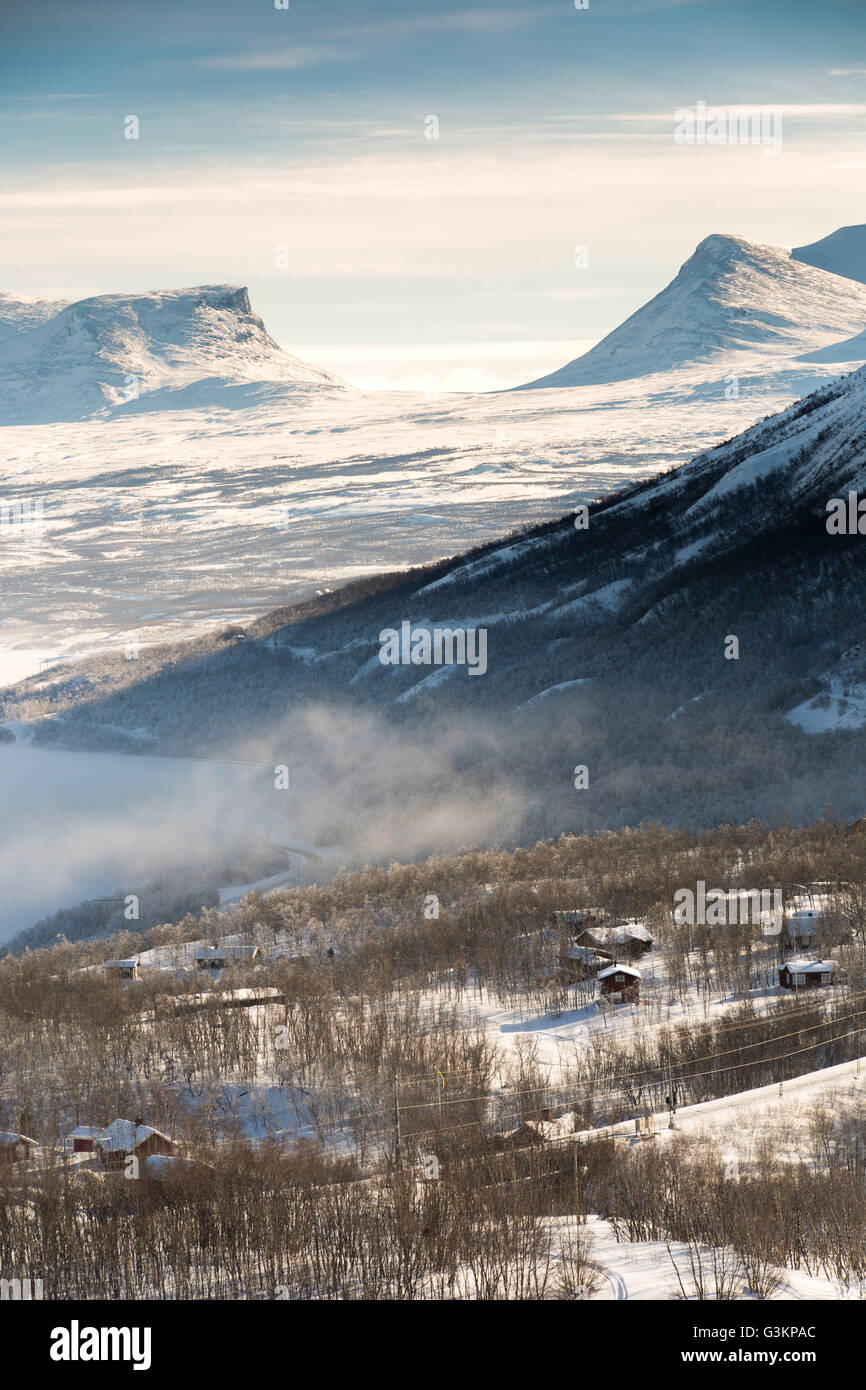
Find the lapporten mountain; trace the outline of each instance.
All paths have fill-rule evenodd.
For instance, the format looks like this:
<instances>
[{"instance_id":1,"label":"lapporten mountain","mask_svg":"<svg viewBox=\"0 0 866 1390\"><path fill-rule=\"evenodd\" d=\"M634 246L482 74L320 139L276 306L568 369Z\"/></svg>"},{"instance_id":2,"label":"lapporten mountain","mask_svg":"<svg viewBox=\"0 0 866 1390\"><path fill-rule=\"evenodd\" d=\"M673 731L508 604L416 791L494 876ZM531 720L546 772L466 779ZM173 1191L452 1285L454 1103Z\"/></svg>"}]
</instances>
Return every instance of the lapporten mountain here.
<instances>
[{"instance_id":1,"label":"lapporten mountain","mask_svg":"<svg viewBox=\"0 0 866 1390\"><path fill-rule=\"evenodd\" d=\"M221 285L133 295L104 295L60 305L0 298L0 424L14 424L83 419L112 409L129 411L254 404L263 394L304 392L314 388L350 390L331 374L303 363L285 351L269 336L260 317L253 312L245 287Z\"/></svg>"},{"instance_id":2,"label":"lapporten mountain","mask_svg":"<svg viewBox=\"0 0 866 1390\"><path fill-rule=\"evenodd\" d=\"M798 362L851 337L866 327L866 227L845 228L816 244L793 252L732 235L714 234L704 238L670 284L588 352L551 374L527 384L533 388L586 386L628 380L672 371L716 374L727 372L760 379L786 369L796 378ZM863 360L863 344L832 359L853 364Z\"/></svg>"}]
</instances>

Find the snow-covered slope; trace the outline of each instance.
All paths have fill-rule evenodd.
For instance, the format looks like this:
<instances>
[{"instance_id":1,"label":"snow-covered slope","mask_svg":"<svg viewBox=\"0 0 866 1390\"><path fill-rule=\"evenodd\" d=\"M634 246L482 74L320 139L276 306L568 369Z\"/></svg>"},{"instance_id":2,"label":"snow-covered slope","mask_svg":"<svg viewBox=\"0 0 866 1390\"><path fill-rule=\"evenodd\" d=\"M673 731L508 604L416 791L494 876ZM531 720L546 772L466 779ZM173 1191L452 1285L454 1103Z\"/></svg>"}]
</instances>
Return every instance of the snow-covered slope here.
<instances>
[{"instance_id":1,"label":"snow-covered slope","mask_svg":"<svg viewBox=\"0 0 866 1390\"><path fill-rule=\"evenodd\" d=\"M0 338L0 423L36 423L84 418L114 406L132 410L224 405L230 408L259 402L274 387L280 393L306 391L311 388L351 391L330 373L307 365L283 351L267 333L261 319L253 312L246 288L222 285L136 295L102 295L72 303L19 332ZM20 309L10 316L22 322Z\"/></svg>"},{"instance_id":2,"label":"snow-covered slope","mask_svg":"<svg viewBox=\"0 0 866 1390\"><path fill-rule=\"evenodd\" d=\"M755 372L761 360L768 370L860 333L866 326L866 288L856 279L842 279L839 274L807 264L784 249L748 241L736 236L714 234L704 239L681 268L672 283L585 354L552 374L527 384L530 388L592 385L711 365L717 376L727 371ZM864 359L854 351L848 360L853 366Z\"/></svg>"},{"instance_id":3,"label":"snow-covered slope","mask_svg":"<svg viewBox=\"0 0 866 1390\"><path fill-rule=\"evenodd\" d=\"M849 279L866 283L866 224L844 226L828 236L808 245L794 248L791 253L793 259L803 263Z\"/></svg>"},{"instance_id":4,"label":"snow-covered slope","mask_svg":"<svg viewBox=\"0 0 866 1390\"><path fill-rule=\"evenodd\" d=\"M337 701L363 744L372 718L387 748L394 728L416 731L434 765L457 728L470 746L459 775L470 802L476 775L491 778L489 726L508 753L501 799L506 834L548 834L657 819L704 824L745 817L809 819L831 804L843 817L862 811L862 758L866 740L847 692L866 685L866 665L852 647L861 634L866 558L862 536L828 532L828 501L855 489L866 495L866 368L861 368L668 474L590 507L587 527L576 528L571 516L417 573L393 576L246 624L246 642L230 645L210 638L195 651L83 668L80 688L66 676L24 683L7 702L6 718L21 718L29 698L64 717L49 733L68 746L104 747L115 729L148 729L154 752L195 753L239 737L257 720L264 729L312 703ZM442 664L382 665L380 633L406 622L413 628L485 629L484 679ZM835 676L850 715L817 738L793 715L831 686ZM574 785L576 764L592 768L588 787ZM314 763L310 734L299 726L295 736ZM358 789L337 792L327 778L328 796L351 802ZM366 834L356 823L342 841Z\"/></svg>"},{"instance_id":5,"label":"snow-covered slope","mask_svg":"<svg viewBox=\"0 0 866 1390\"><path fill-rule=\"evenodd\" d=\"M54 316L67 306L68 301L58 300L40 300L19 297L0 291L0 341L24 332L43 323Z\"/></svg>"}]
</instances>

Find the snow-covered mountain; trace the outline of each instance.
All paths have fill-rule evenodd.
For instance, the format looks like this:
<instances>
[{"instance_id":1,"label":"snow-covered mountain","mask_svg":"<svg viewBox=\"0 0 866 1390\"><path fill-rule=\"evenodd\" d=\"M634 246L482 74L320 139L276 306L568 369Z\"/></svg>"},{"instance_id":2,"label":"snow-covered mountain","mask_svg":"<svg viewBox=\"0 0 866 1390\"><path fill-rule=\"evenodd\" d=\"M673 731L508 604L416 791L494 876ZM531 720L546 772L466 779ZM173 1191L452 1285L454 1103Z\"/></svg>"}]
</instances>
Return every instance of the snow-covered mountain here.
<instances>
[{"instance_id":1,"label":"snow-covered mountain","mask_svg":"<svg viewBox=\"0 0 866 1390\"><path fill-rule=\"evenodd\" d=\"M23 298L0 291L0 341L26 331L41 324L61 311L69 301L61 300L39 300L31 298Z\"/></svg>"},{"instance_id":2,"label":"snow-covered mountain","mask_svg":"<svg viewBox=\"0 0 866 1390\"><path fill-rule=\"evenodd\" d=\"M686 371L708 367L718 376L728 372L757 373L775 371L860 333L866 326L866 271L862 254L866 244L866 227L844 229L798 253L729 235L711 235L704 239L668 286L588 352L555 372L518 389L584 386L610 383L677 370ZM862 343L851 343L851 357L844 359L851 367L863 361ZM843 279L843 266L861 273ZM809 263L809 251L816 253L814 263Z\"/></svg>"},{"instance_id":3,"label":"snow-covered mountain","mask_svg":"<svg viewBox=\"0 0 866 1390\"><path fill-rule=\"evenodd\" d=\"M791 253L793 259L848 279L866 283L866 225L861 224L843 227L814 243L793 249Z\"/></svg>"},{"instance_id":4,"label":"snow-covered mountain","mask_svg":"<svg viewBox=\"0 0 866 1390\"><path fill-rule=\"evenodd\" d=\"M105 296L64 306L0 299L0 418L6 462L0 487L14 503L41 502L45 526L0 545L3 624L0 630L0 684L36 663L122 645L133 630L142 645L185 637L387 568L425 563L491 540L516 526L533 524L683 462L815 390L866 359L866 285L795 261L788 253L720 237L708 239L672 287L639 314L640 332L623 327L577 366L600 382L573 390L567 370L560 390L462 394L359 393L296 361L271 341L242 289L222 287L139 296Z\"/></svg>"},{"instance_id":5,"label":"snow-covered mountain","mask_svg":"<svg viewBox=\"0 0 866 1390\"><path fill-rule=\"evenodd\" d=\"M365 582L248 624L244 643L209 640L124 664L122 658L23 683L7 696L6 717L21 717L28 707L62 715L42 731L69 746L137 748L121 730L147 730L150 752L195 753L233 747L254 730L258 748L290 747L314 785L320 767L323 783L303 800L310 826L350 804L361 820L345 830L345 844L395 795L394 817L409 826L416 791L420 817L437 814L434 785L444 787L443 817L452 788L503 798L503 834L537 836L657 818L707 824L748 816L811 818L831 803L843 816L862 810L862 763L866 750L866 641L863 637L866 555L863 536L828 532L828 502L857 489L866 499L866 373L863 367L668 474L592 505L586 526L566 517L446 562ZM382 664L382 632L406 624L414 635L440 628L486 631L485 670L474 680L464 663ZM589 768L589 785L575 789L575 765Z\"/></svg>"},{"instance_id":6,"label":"snow-covered mountain","mask_svg":"<svg viewBox=\"0 0 866 1390\"><path fill-rule=\"evenodd\" d=\"M102 295L63 305L55 313L45 304L28 305L8 299L8 322L15 330L0 335L0 424L82 419L114 407L128 411L254 404L271 394L306 392L312 388L348 391L352 390L329 372L304 364L283 350L268 334L260 317L253 312L246 288L225 285L132 295Z\"/></svg>"}]
</instances>

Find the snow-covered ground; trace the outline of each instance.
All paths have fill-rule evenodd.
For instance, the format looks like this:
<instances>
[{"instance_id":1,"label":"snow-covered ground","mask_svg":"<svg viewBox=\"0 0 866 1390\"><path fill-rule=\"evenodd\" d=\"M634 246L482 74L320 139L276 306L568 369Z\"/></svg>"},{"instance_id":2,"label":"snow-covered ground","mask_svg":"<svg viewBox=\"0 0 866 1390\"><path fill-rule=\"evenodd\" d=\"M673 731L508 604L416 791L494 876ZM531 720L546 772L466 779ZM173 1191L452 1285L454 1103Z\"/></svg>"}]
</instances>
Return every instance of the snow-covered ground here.
<instances>
[{"instance_id":1,"label":"snow-covered ground","mask_svg":"<svg viewBox=\"0 0 866 1390\"><path fill-rule=\"evenodd\" d=\"M597 1215L589 1215L584 1229L591 1240L591 1258L601 1266L604 1278L600 1288L589 1296L591 1301L632 1301L682 1298L684 1289L687 1296L697 1297L692 1276L692 1255L684 1242L670 1241L669 1247L662 1241L618 1241L609 1223ZM836 1283L818 1276L811 1276L800 1271L780 1271L782 1283L773 1297L777 1300L834 1300L840 1298L860 1298L860 1287L842 1288ZM708 1287L712 1288L710 1251L704 1250L701 1256Z\"/></svg>"},{"instance_id":2,"label":"snow-covered ground","mask_svg":"<svg viewBox=\"0 0 866 1390\"><path fill-rule=\"evenodd\" d=\"M822 733L836 730L862 728L866 721L866 684L857 680L845 680L836 674L830 674L826 677L827 689L819 695L801 704L786 714L787 719L809 733Z\"/></svg>"},{"instance_id":3,"label":"snow-covered ground","mask_svg":"<svg viewBox=\"0 0 866 1390\"><path fill-rule=\"evenodd\" d=\"M548 1072L553 1085L578 1049L587 1047L595 1036L624 1039L638 1032L646 1033L684 1023L696 1024L716 1021L744 1002L728 991L704 994L693 979L682 989L673 988L667 978L663 959L656 949L634 962L642 977L640 1002L636 1004L602 1004L593 980L586 987L589 998L578 992L580 987L569 989L573 1004L559 1011L541 1012L531 1000L516 1000L512 1006L504 1007L485 990L465 997L466 1019L490 1031L506 1059L530 1045L535 1063ZM750 991L748 999L757 1014L761 1012L785 993L778 987L776 968L768 961L766 983Z\"/></svg>"},{"instance_id":4,"label":"snow-covered ground","mask_svg":"<svg viewBox=\"0 0 866 1390\"><path fill-rule=\"evenodd\" d=\"M866 1068L854 1061L802 1075L780 1085L765 1086L713 1101L680 1108L673 1128L667 1112L652 1116L651 1135L636 1136L634 1121L572 1134L566 1124L548 1126L550 1139L565 1145L614 1134L622 1144L684 1145L696 1156L708 1146L730 1166L730 1181L738 1181L752 1164L772 1154L774 1162L811 1163L826 1168L826 1153L818 1153L812 1125L816 1106L842 1120L852 1108L863 1114ZM600 1272L597 1288L579 1287L571 1296L592 1301L633 1301L712 1297L717 1271L735 1299L747 1300L755 1296L732 1251L691 1247L680 1241L632 1241L599 1216L591 1214L583 1226L572 1217L544 1218L550 1229L553 1276L546 1297L556 1297L561 1261L577 1238L588 1243L585 1252ZM336 1111L317 1095L311 1076L298 1086L290 1055L273 1052L273 1032L283 1013L279 1003L254 1003L244 1014L259 1034L260 1064L256 1077L220 1077L218 1110L230 1128L254 1141L292 1144L302 1139L322 1143L333 1154L354 1152L352 1084L346 1086ZM542 1038L544 1046L535 1061L554 1076L568 1065L568 1053L559 1046L565 1036L572 1046L587 1046L599 1028L624 1034L643 1026L659 1026L658 1018L646 1025L635 1008L619 1007L602 1013L591 1006L560 1019L554 1032L533 1025L550 1021L497 1010L483 1002L467 1011L467 1024L481 1022L498 1034L507 1067L520 1038ZM797 1270L779 1269L774 1301L863 1299L864 1284L854 1276L847 1284ZM197 942L157 947L140 955L142 970L193 976ZM365 1143L367 1159L387 1150L392 1129L387 1114ZM255 988L229 988L222 998L226 1004L270 994L264 969ZM681 1001L668 1000L668 1022L693 1016L699 1002L688 990ZM183 1002L202 1004L207 998L197 980ZM479 1296L468 1271L458 1296L469 1298ZM720 998L709 1007L712 1014L721 1015L732 1001ZM655 975L658 988L668 993L661 970ZM272 943L264 955L281 952L281 943ZM654 974L644 957L645 980ZM493 1091L503 1099L508 1090L494 1086ZM150 1026L150 1017L142 1015L142 1027ZM427 1002L432 1007L437 999L431 992Z\"/></svg>"},{"instance_id":5,"label":"snow-covered ground","mask_svg":"<svg viewBox=\"0 0 866 1390\"><path fill-rule=\"evenodd\" d=\"M434 399L401 394L308 396L290 403L267 397L254 408L231 410L215 402L199 409L114 415L110 418L4 428L0 495L15 502L42 503L42 524L6 530L0 548L3 615L0 624L0 680L21 678L21 654L30 653L30 670L40 661L122 649L134 637L144 644L255 617L267 609L366 574L439 559L676 465L797 397L790 384L744 391L727 401L722 370L688 381L661 377L609 387Z\"/></svg>"}]
</instances>

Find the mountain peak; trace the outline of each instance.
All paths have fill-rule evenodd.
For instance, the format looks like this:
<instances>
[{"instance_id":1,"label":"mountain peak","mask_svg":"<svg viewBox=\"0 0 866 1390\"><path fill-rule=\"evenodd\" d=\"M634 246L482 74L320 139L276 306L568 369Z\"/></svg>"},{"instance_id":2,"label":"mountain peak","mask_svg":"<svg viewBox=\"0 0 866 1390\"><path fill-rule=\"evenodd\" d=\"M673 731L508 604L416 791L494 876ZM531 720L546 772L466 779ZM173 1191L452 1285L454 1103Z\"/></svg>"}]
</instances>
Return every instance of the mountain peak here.
<instances>
[{"instance_id":1,"label":"mountain peak","mask_svg":"<svg viewBox=\"0 0 866 1390\"><path fill-rule=\"evenodd\" d=\"M717 250L729 250L737 248L748 249L763 245L733 233L711 233L700 241L695 249L693 256Z\"/></svg>"},{"instance_id":2,"label":"mountain peak","mask_svg":"<svg viewBox=\"0 0 866 1390\"><path fill-rule=\"evenodd\" d=\"M696 247L681 269L695 263L718 263L723 264L739 260L752 261L783 260L788 258L788 252L782 248L765 243L757 242L741 236L730 233L713 233L704 238Z\"/></svg>"},{"instance_id":3,"label":"mountain peak","mask_svg":"<svg viewBox=\"0 0 866 1390\"><path fill-rule=\"evenodd\" d=\"M7 424L79 418L112 408L138 411L156 408L223 407L245 403L262 390L352 389L330 373L298 361L270 337L261 318L253 311L246 286L225 284L127 294L96 295L67 304L23 330L0 336L0 380Z\"/></svg>"},{"instance_id":4,"label":"mountain peak","mask_svg":"<svg viewBox=\"0 0 866 1390\"><path fill-rule=\"evenodd\" d=\"M714 233L704 238L667 286L588 352L547 377L528 383L529 388L606 384L666 372L711 366L718 373L745 370L746 353L752 356L749 371L778 370L787 363L800 362L842 340L853 340L866 323L866 291L856 277L845 279L795 257L788 250L731 234ZM864 359L852 351L852 365Z\"/></svg>"}]
</instances>

